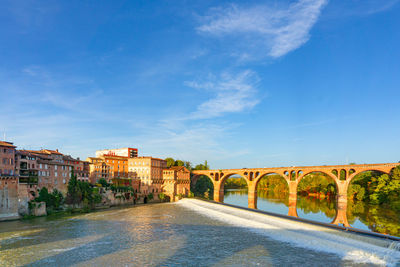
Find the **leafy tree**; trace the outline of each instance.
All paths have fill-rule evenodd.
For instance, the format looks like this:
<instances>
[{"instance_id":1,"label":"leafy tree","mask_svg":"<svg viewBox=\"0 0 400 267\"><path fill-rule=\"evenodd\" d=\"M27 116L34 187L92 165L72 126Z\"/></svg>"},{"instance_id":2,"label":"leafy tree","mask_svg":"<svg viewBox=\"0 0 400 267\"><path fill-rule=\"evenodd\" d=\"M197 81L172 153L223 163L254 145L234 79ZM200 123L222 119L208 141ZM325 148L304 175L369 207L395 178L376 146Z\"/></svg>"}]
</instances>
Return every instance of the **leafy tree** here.
<instances>
[{"instance_id":1,"label":"leafy tree","mask_svg":"<svg viewBox=\"0 0 400 267\"><path fill-rule=\"evenodd\" d=\"M56 189L54 189L51 195L52 202L55 209L59 209L64 202L64 197L62 193Z\"/></svg>"},{"instance_id":2,"label":"leafy tree","mask_svg":"<svg viewBox=\"0 0 400 267\"><path fill-rule=\"evenodd\" d=\"M209 198L205 196L206 194L204 193L208 192L207 193L210 197L213 195L213 191L214 189L213 184L210 179L206 176L200 176L200 178L199 178L194 186L191 191L196 195L194 196L204 197Z\"/></svg>"},{"instance_id":3,"label":"leafy tree","mask_svg":"<svg viewBox=\"0 0 400 267\"><path fill-rule=\"evenodd\" d=\"M185 160L184 165L190 172L192 169L192 167L191 162L187 161L186 162Z\"/></svg>"},{"instance_id":4,"label":"leafy tree","mask_svg":"<svg viewBox=\"0 0 400 267\"><path fill-rule=\"evenodd\" d=\"M181 160L176 160L174 164L174 166L184 166L185 164L185 162Z\"/></svg>"},{"instance_id":5,"label":"leafy tree","mask_svg":"<svg viewBox=\"0 0 400 267\"><path fill-rule=\"evenodd\" d=\"M80 189L78 183L77 177L72 171L71 176L71 177L68 184L67 201L68 204L72 204L74 206L79 203L80 203L81 199L81 194Z\"/></svg>"},{"instance_id":6,"label":"leafy tree","mask_svg":"<svg viewBox=\"0 0 400 267\"><path fill-rule=\"evenodd\" d=\"M109 187L109 184L105 178L101 178L96 182L102 185L102 187Z\"/></svg>"},{"instance_id":7,"label":"leafy tree","mask_svg":"<svg viewBox=\"0 0 400 267\"><path fill-rule=\"evenodd\" d=\"M54 189L52 193L49 193L47 188L45 187L44 187L40 189L38 197L34 199L34 202L45 202L46 204L46 209L49 210L55 209L59 209L64 202L64 197L61 192L56 189Z\"/></svg>"},{"instance_id":8,"label":"leafy tree","mask_svg":"<svg viewBox=\"0 0 400 267\"><path fill-rule=\"evenodd\" d=\"M194 170L209 170L209 166L206 160L204 164L199 164L195 166L196 167L192 169Z\"/></svg>"},{"instance_id":9,"label":"leafy tree","mask_svg":"<svg viewBox=\"0 0 400 267\"><path fill-rule=\"evenodd\" d=\"M167 163L167 166L168 168L175 165L175 160L172 158L169 157L165 159Z\"/></svg>"}]
</instances>

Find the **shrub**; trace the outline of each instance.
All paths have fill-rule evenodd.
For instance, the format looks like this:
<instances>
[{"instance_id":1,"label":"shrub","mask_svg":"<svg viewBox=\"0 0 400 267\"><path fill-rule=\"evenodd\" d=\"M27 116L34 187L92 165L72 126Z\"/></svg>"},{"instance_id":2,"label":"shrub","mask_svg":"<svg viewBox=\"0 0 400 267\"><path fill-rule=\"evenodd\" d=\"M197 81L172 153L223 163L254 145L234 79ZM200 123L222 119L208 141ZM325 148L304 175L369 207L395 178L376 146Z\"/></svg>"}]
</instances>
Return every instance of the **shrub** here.
<instances>
[{"instance_id":1,"label":"shrub","mask_svg":"<svg viewBox=\"0 0 400 267\"><path fill-rule=\"evenodd\" d=\"M165 200L166 196L164 193L160 193L159 192L158 197L160 200L161 201L163 202Z\"/></svg>"}]
</instances>

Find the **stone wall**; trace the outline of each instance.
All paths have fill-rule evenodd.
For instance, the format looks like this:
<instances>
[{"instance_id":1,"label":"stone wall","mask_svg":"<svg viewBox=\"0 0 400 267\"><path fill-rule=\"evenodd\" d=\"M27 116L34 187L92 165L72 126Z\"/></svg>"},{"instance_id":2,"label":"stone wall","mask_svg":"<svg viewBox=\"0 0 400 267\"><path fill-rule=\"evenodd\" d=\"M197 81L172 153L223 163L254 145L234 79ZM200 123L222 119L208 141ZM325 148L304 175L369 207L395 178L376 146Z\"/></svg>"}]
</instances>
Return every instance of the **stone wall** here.
<instances>
[{"instance_id":1,"label":"stone wall","mask_svg":"<svg viewBox=\"0 0 400 267\"><path fill-rule=\"evenodd\" d=\"M46 216L47 214L46 207L46 203L44 202L34 202L31 207L30 214L30 215L37 216Z\"/></svg>"},{"instance_id":2,"label":"stone wall","mask_svg":"<svg viewBox=\"0 0 400 267\"><path fill-rule=\"evenodd\" d=\"M19 202L18 199L18 187L17 178L0 178L0 220L6 220L19 218L18 209Z\"/></svg>"}]
</instances>

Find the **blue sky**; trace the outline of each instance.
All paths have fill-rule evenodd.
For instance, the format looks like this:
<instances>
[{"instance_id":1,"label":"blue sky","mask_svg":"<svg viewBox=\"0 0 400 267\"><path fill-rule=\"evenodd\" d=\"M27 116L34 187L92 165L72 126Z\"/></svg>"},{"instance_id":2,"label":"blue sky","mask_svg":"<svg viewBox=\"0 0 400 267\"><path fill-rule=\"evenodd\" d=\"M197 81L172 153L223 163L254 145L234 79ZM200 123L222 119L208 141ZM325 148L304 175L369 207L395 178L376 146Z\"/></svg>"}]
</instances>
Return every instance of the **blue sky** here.
<instances>
[{"instance_id":1,"label":"blue sky","mask_svg":"<svg viewBox=\"0 0 400 267\"><path fill-rule=\"evenodd\" d=\"M0 0L0 130L20 148L33 149L43 148L58 149L65 153L84 158L103 148L137 147L140 154L189 160L195 164L208 160L212 168L268 167L330 164L396 162L400 160L400 30L400 0L365 0L329 1L323 0L265 1L38 1Z\"/></svg>"}]
</instances>

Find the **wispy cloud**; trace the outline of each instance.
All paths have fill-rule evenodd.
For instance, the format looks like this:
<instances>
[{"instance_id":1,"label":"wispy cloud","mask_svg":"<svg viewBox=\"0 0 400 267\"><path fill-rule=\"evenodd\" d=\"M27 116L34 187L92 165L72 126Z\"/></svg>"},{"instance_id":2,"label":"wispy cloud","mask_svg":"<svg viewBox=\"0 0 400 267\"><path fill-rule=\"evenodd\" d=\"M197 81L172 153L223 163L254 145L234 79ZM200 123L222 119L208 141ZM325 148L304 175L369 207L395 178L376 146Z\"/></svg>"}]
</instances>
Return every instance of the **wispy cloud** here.
<instances>
[{"instance_id":1,"label":"wispy cloud","mask_svg":"<svg viewBox=\"0 0 400 267\"><path fill-rule=\"evenodd\" d=\"M204 119L217 117L227 113L235 113L249 110L259 103L259 99L256 96L257 93L256 86L259 80L256 74L250 70L246 70L237 74L233 75L229 73L224 73L218 78L214 78L210 81L203 82L191 81L184 82L187 86L198 89L203 89L212 92L215 96L199 105L196 111L191 114L187 119Z\"/></svg>"},{"instance_id":2,"label":"wispy cloud","mask_svg":"<svg viewBox=\"0 0 400 267\"><path fill-rule=\"evenodd\" d=\"M279 7L267 5L263 5L248 7L242 7L234 5L224 8L218 8L212 9L209 15L204 17L205 23L197 28L198 32L212 35L220 37L225 36L239 37L232 43L239 44L240 52L234 52L244 59L259 59L268 56L274 58L280 57L296 49L308 41L310 37L310 30L316 22L323 8L327 2L326 0L300 0L285 7Z\"/></svg>"},{"instance_id":3,"label":"wispy cloud","mask_svg":"<svg viewBox=\"0 0 400 267\"><path fill-rule=\"evenodd\" d=\"M400 2L400 0L365 0L361 1L357 0L349 0L343 1L332 2L332 6L327 14L328 19L337 19L337 17L360 16L367 16L382 12L388 11Z\"/></svg>"}]
</instances>

